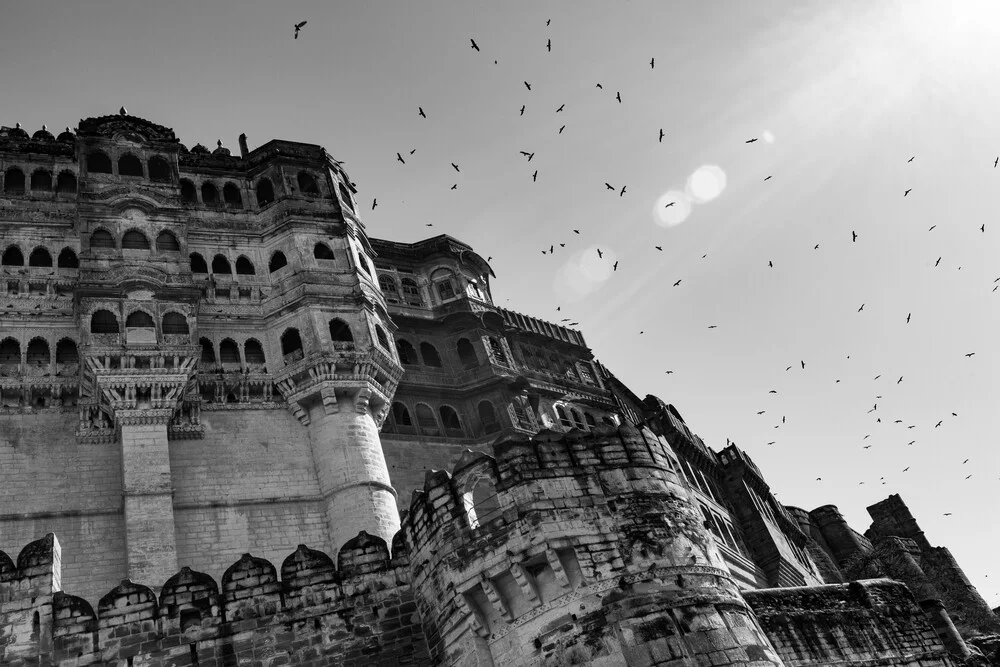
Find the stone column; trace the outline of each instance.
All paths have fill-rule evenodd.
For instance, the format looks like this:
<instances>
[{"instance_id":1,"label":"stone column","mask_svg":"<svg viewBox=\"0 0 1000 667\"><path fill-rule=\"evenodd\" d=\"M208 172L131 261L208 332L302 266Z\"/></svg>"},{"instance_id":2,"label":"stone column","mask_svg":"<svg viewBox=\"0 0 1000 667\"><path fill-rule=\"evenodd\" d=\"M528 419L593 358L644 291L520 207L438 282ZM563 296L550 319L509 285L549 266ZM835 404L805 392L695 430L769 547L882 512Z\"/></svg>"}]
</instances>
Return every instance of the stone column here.
<instances>
[{"instance_id":1,"label":"stone column","mask_svg":"<svg viewBox=\"0 0 1000 667\"><path fill-rule=\"evenodd\" d=\"M158 592L165 581L178 571L176 541L172 500L172 491L166 419L145 423L151 420L131 418L126 414L119 416L122 452L123 489L128 579L145 585Z\"/></svg>"},{"instance_id":2,"label":"stone column","mask_svg":"<svg viewBox=\"0 0 1000 667\"><path fill-rule=\"evenodd\" d=\"M952 621L941 600L937 599L926 599L919 602L920 607L928 618L932 626L948 652L963 659L969 656L971 652L964 640Z\"/></svg>"}]
</instances>

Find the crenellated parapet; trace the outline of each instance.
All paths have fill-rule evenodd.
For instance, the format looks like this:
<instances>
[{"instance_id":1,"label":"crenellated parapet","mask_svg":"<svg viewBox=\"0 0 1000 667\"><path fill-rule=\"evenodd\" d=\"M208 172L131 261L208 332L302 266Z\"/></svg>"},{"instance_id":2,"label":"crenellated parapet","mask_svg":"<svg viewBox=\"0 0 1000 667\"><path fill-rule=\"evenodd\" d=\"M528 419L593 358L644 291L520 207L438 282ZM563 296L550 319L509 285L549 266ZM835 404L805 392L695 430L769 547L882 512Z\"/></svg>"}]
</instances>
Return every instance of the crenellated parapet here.
<instances>
[{"instance_id":1,"label":"crenellated parapet","mask_svg":"<svg viewBox=\"0 0 1000 667\"><path fill-rule=\"evenodd\" d=\"M361 532L339 550L336 559L302 545L283 561L279 572L271 562L246 554L226 570L220 585L208 575L184 567L159 587L160 593L145 585L126 580L103 596L95 608L82 598L58 592L59 546L52 534L24 548L17 564L0 551L0 629L9 633L0 644L0 664L17 666L42 664L61 665L112 664L123 660L148 665L193 664L214 659L220 664L280 660L274 664L367 665L375 654L383 664L395 658L402 664L430 665L420 618L413 599L405 547L401 538L393 541L394 554L383 539Z\"/></svg>"},{"instance_id":2,"label":"crenellated parapet","mask_svg":"<svg viewBox=\"0 0 1000 667\"><path fill-rule=\"evenodd\" d=\"M782 664L743 600L681 479L676 459L666 440L643 428L599 426L588 433L574 429L564 435L546 430L529 440L506 441L494 446L494 457L467 452L452 472L429 471L422 491L415 492L404 525L419 604L428 626L428 641L433 659L452 664L472 664L490 659L495 665L542 665L561 658L576 664L651 664L678 659L677 664Z\"/></svg>"}]
</instances>

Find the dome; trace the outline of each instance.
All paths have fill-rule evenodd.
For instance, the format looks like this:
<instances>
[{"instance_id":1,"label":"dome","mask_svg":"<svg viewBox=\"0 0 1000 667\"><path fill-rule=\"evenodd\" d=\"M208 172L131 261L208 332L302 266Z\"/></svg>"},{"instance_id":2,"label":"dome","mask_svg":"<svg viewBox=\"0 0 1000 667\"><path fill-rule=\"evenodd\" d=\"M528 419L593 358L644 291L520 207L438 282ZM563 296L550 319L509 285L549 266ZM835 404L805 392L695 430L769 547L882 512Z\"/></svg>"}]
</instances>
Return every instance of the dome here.
<instances>
[{"instance_id":1,"label":"dome","mask_svg":"<svg viewBox=\"0 0 1000 667\"><path fill-rule=\"evenodd\" d=\"M75 140L75 136L68 126L64 132L60 133L57 138L58 141L63 142L71 142Z\"/></svg>"},{"instance_id":2,"label":"dome","mask_svg":"<svg viewBox=\"0 0 1000 667\"><path fill-rule=\"evenodd\" d=\"M217 143L217 148L211 153L216 156L220 155L231 156L231 151L223 146L221 139Z\"/></svg>"},{"instance_id":3,"label":"dome","mask_svg":"<svg viewBox=\"0 0 1000 667\"><path fill-rule=\"evenodd\" d=\"M192 154L201 155L205 155L210 154L210 151L204 146L199 143L192 147L190 151Z\"/></svg>"},{"instance_id":4,"label":"dome","mask_svg":"<svg viewBox=\"0 0 1000 667\"><path fill-rule=\"evenodd\" d=\"M17 123L15 127L10 129L8 136L15 139L28 139L29 137L28 133L22 129L20 123Z\"/></svg>"},{"instance_id":5,"label":"dome","mask_svg":"<svg viewBox=\"0 0 1000 667\"><path fill-rule=\"evenodd\" d=\"M44 124L41 129L37 131L32 135L32 139L36 141L54 141L55 137L48 131L46 126Z\"/></svg>"}]
</instances>

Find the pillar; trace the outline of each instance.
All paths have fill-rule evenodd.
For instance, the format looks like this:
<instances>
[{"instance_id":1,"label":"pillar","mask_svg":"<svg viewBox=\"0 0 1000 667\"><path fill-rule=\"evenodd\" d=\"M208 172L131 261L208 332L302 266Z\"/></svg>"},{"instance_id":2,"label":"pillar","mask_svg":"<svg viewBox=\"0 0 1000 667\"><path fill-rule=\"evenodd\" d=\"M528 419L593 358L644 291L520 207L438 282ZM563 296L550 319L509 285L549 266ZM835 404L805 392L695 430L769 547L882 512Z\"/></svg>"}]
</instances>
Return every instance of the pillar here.
<instances>
[{"instance_id":1,"label":"pillar","mask_svg":"<svg viewBox=\"0 0 1000 667\"><path fill-rule=\"evenodd\" d=\"M173 512L171 477L166 423L135 423L126 418L120 420L122 455L124 511L125 519L128 579L149 587L158 593L163 583L178 570L176 541Z\"/></svg>"},{"instance_id":2,"label":"pillar","mask_svg":"<svg viewBox=\"0 0 1000 667\"><path fill-rule=\"evenodd\" d=\"M942 601L938 599L926 599L919 602L921 608L929 620L933 628L948 652L963 659L969 656L971 652L949 616Z\"/></svg>"}]
</instances>

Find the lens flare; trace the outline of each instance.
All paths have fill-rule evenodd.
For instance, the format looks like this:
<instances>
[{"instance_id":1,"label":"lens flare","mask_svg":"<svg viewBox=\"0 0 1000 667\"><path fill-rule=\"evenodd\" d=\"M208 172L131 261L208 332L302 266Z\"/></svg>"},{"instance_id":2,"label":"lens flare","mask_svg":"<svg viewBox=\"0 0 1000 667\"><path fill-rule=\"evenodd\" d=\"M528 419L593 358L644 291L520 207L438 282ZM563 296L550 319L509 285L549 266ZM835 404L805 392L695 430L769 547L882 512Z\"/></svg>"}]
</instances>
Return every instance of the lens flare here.
<instances>
[{"instance_id":1,"label":"lens flare","mask_svg":"<svg viewBox=\"0 0 1000 667\"><path fill-rule=\"evenodd\" d=\"M692 209L692 202L686 193L676 190L669 190L656 200L652 213L654 220L659 226L668 228L679 225L689 217Z\"/></svg>"},{"instance_id":2,"label":"lens flare","mask_svg":"<svg viewBox=\"0 0 1000 667\"><path fill-rule=\"evenodd\" d=\"M697 203L706 203L718 197L725 189L727 181L725 172L716 165L703 165L694 171L688 180L685 189L688 195Z\"/></svg>"},{"instance_id":3,"label":"lens flare","mask_svg":"<svg viewBox=\"0 0 1000 667\"><path fill-rule=\"evenodd\" d=\"M761 136L762 140L767 143L774 143L775 139L774 135L770 131L764 130Z\"/></svg>"},{"instance_id":4,"label":"lens flare","mask_svg":"<svg viewBox=\"0 0 1000 667\"><path fill-rule=\"evenodd\" d=\"M598 290L611 276L613 264L617 261L617 254L607 248L600 248L603 257L598 255L598 246L592 246L582 251L579 251L570 257L558 271L554 279L553 287L556 294L562 301L571 302L576 302Z\"/></svg>"}]
</instances>

